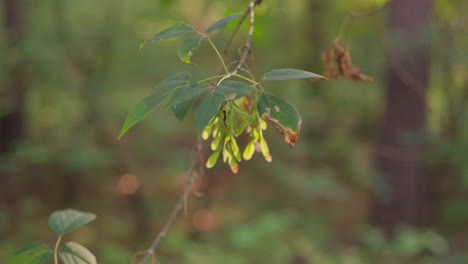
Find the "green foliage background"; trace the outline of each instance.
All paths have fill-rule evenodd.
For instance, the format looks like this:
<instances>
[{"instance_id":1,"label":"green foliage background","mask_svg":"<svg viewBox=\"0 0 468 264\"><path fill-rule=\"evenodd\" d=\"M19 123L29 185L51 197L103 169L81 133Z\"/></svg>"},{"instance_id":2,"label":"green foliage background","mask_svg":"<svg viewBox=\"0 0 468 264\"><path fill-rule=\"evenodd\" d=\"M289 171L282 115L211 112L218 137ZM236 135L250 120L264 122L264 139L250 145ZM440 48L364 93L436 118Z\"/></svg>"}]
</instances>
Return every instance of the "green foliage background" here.
<instances>
[{"instance_id":1,"label":"green foliage background","mask_svg":"<svg viewBox=\"0 0 468 264\"><path fill-rule=\"evenodd\" d=\"M208 45L202 45L190 60L196 65L186 65L178 60L176 46L183 40L172 39L138 48L142 40L180 20L202 30L223 16L244 10L249 1L187 0L99 0L46 0L29 2L29 27L25 41L14 54L6 52L4 32L0 34L0 84L7 78L6 61L20 55L28 60L31 85L27 95L27 135L14 152L0 160L0 167L14 176L1 180L8 193L0 194L0 261L4 261L18 248L30 241L54 241L47 228L47 217L54 210L71 207L96 213L99 219L73 234L73 240L86 245L97 257L100 263L128 263L133 252L147 248L164 223L184 185L184 172L189 166L189 154L197 136L191 113L182 124L168 111L156 111L117 142L121 125L130 107L155 90L155 85L172 74L188 70L200 78L217 74L219 64ZM409 263L463 263L467 262L468 214L468 113L467 102L468 22L462 11L468 9L466 1L449 1L437 0L434 19L435 26L428 39L434 42L432 78L429 97L430 128L410 140L426 140L429 147L427 159L439 185L431 228L419 230L402 227L395 240L387 241L378 230L366 225L371 194L386 189L372 167L372 154L383 106L383 89L385 58L382 35L386 20L384 13L375 17L354 19L343 31L357 66L377 80L371 83L340 81L315 82L297 81L270 83L265 87L271 94L285 98L298 109L303 119L302 134L294 149L290 149L273 129L266 131L274 163L268 164L257 154L251 162L241 164L239 175L233 176L227 167L218 165L200 179L200 190L205 197L190 199L187 216L179 218L175 226L162 243L157 255L163 263ZM352 10L364 10L385 2L380 0L336 1L306 0L266 0L256 11L256 26L253 41L257 77L271 69L296 68L320 73L322 69L320 53L333 44L346 13ZM137 193L127 195L118 190L118 181L130 173L139 180ZM213 39L222 48L231 26ZM454 111L456 118L454 133L446 127ZM8 110L8 102L0 97L0 115ZM63 9L55 9L56 2L63 2ZM243 43L240 36L234 45Z\"/></svg>"}]
</instances>

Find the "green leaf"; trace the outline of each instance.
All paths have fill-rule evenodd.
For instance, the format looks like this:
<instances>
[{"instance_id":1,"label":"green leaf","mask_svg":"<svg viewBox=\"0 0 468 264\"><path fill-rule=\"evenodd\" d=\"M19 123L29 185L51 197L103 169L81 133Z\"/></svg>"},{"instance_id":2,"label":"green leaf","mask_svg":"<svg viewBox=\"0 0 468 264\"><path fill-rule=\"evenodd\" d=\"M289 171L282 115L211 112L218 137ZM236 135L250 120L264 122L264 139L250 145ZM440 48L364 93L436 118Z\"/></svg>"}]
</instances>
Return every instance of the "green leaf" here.
<instances>
[{"instance_id":1,"label":"green leaf","mask_svg":"<svg viewBox=\"0 0 468 264\"><path fill-rule=\"evenodd\" d=\"M192 105L199 96L202 93L208 90L211 87L207 84L200 85L197 83L191 83L191 84L180 87L175 91L169 104L173 112L177 118L182 122L187 113L190 109Z\"/></svg>"},{"instance_id":2,"label":"green leaf","mask_svg":"<svg viewBox=\"0 0 468 264\"><path fill-rule=\"evenodd\" d=\"M164 80L158 85L157 84L157 88L163 89L166 88L176 87L181 85L188 84L191 76L191 74L187 72L180 72Z\"/></svg>"},{"instance_id":3,"label":"green leaf","mask_svg":"<svg viewBox=\"0 0 468 264\"><path fill-rule=\"evenodd\" d=\"M207 84L191 83L186 85L176 88L176 91L172 97L171 100L165 107L173 107L173 106L196 97L197 97L204 92L209 90L211 85Z\"/></svg>"},{"instance_id":4,"label":"green leaf","mask_svg":"<svg viewBox=\"0 0 468 264\"><path fill-rule=\"evenodd\" d=\"M157 33L152 37L148 39L147 39L140 45L140 49L148 42L162 39L166 39L175 37L190 33L192 33L196 32L193 27L182 22L178 22L178 23L172 26Z\"/></svg>"},{"instance_id":5,"label":"green leaf","mask_svg":"<svg viewBox=\"0 0 468 264\"><path fill-rule=\"evenodd\" d=\"M224 93L238 93L243 94L254 91L259 91L256 88L243 82L233 81L223 81L220 85L216 87L216 90L220 91Z\"/></svg>"},{"instance_id":6,"label":"green leaf","mask_svg":"<svg viewBox=\"0 0 468 264\"><path fill-rule=\"evenodd\" d=\"M207 28L206 31L208 33L225 28L229 22L233 21L241 15L244 13L235 13L228 16L217 21Z\"/></svg>"},{"instance_id":7,"label":"green leaf","mask_svg":"<svg viewBox=\"0 0 468 264\"><path fill-rule=\"evenodd\" d=\"M314 78L321 78L326 79L326 78L320 75L310 72L301 70L291 69L277 69L270 72L269 72L264 75L263 80L268 81L273 81L290 80L295 79Z\"/></svg>"},{"instance_id":8,"label":"green leaf","mask_svg":"<svg viewBox=\"0 0 468 264\"><path fill-rule=\"evenodd\" d=\"M260 115L267 123L276 128L279 132L285 136L284 140L288 144L292 146L294 145L299 135L302 122L302 120L299 114L295 108L288 103L282 99L271 95L263 94L259 99L257 105L258 110Z\"/></svg>"},{"instance_id":9,"label":"green leaf","mask_svg":"<svg viewBox=\"0 0 468 264\"><path fill-rule=\"evenodd\" d=\"M91 213L82 212L72 209L65 209L67 210L57 211L52 214L49 219L49 224L52 229L60 236L62 236L67 233L77 228L82 225L86 224L92 221L96 218L96 215Z\"/></svg>"},{"instance_id":10,"label":"green leaf","mask_svg":"<svg viewBox=\"0 0 468 264\"><path fill-rule=\"evenodd\" d=\"M201 101L200 105L196 109L194 115L194 119L196 126L197 130L201 133L208 124L211 119L217 114L222 104L226 99L224 93L220 92L221 91L214 90Z\"/></svg>"},{"instance_id":11,"label":"green leaf","mask_svg":"<svg viewBox=\"0 0 468 264\"><path fill-rule=\"evenodd\" d=\"M119 136L119 139L133 126L137 123L145 118L152 110L172 93L174 89L165 90L159 91L147 97L131 108L127 116Z\"/></svg>"},{"instance_id":12,"label":"green leaf","mask_svg":"<svg viewBox=\"0 0 468 264\"><path fill-rule=\"evenodd\" d=\"M200 46L201 40L206 37L204 36L196 36L183 41L179 46L178 51L178 55L181 61L185 63L190 64L190 59L193 54L194 50L198 48Z\"/></svg>"},{"instance_id":13,"label":"green leaf","mask_svg":"<svg viewBox=\"0 0 468 264\"><path fill-rule=\"evenodd\" d=\"M48 259L52 253L52 252L46 244L38 242L33 242L23 247L19 250L8 260L7 264L45 264Z\"/></svg>"},{"instance_id":14,"label":"green leaf","mask_svg":"<svg viewBox=\"0 0 468 264\"><path fill-rule=\"evenodd\" d=\"M59 255L61 260L66 264L97 264L96 257L87 249L81 245L77 243L73 242L67 242L59 251Z\"/></svg>"}]
</instances>

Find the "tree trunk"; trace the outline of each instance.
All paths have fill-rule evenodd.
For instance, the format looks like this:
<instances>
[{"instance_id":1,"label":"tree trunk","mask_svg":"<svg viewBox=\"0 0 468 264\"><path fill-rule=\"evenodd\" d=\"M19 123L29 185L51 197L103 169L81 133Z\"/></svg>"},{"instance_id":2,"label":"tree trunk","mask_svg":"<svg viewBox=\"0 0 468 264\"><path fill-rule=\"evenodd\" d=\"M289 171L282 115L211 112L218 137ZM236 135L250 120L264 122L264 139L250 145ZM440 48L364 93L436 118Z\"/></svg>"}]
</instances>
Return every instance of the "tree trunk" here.
<instances>
[{"instance_id":1,"label":"tree trunk","mask_svg":"<svg viewBox=\"0 0 468 264\"><path fill-rule=\"evenodd\" d=\"M5 82L1 87L0 94L2 106L0 114L0 156L5 155L9 152L17 141L22 137L24 130L24 120L25 98L28 82L28 78L26 68L26 62L22 51L23 39L26 29L27 5L26 1L22 0L2 0L4 15L4 24L6 37L5 37L7 49L7 76Z\"/></svg>"},{"instance_id":2,"label":"tree trunk","mask_svg":"<svg viewBox=\"0 0 468 264\"><path fill-rule=\"evenodd\" d=\"M389 34L385 41L387 49L389 66L387 70L386 89L386 106L383 119L383 123L376 155L376 167L385 184L384 192L379 194L372 205L372 222L382 227L390 235L396 226L402 223L415 226L422 225L426 222L428 202L428 178L423 161L424 147L422 143L417 141L417 134L423 132L426 127L426 91L429 83L430 71L430 41L429 34L433 4L433 0L392 0L390 6Z\"/></svg>"}]
</instances>

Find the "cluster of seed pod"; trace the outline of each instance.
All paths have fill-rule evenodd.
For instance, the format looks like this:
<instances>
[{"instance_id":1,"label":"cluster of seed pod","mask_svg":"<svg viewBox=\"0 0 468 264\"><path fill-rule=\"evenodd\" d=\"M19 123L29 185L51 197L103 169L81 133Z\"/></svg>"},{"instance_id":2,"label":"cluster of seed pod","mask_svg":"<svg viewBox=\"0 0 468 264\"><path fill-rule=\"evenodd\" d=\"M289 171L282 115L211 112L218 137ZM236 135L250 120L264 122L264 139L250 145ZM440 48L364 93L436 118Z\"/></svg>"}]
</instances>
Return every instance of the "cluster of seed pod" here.
<instances>
[{"instance_id":1,"label":"cluster of seed pod","mask_svg":"<svg viewBox=\"0 0 468 264\"><path fill-rule=\"evenodd\" d=\"M255 152L261 152L267 162L271 162L272 160L267 142L263 135L263 130L266 130L267 124L259 115L255 107L251 107L250 99L246 96L227 102L223 105L223 109L211 120L202 133L202 139L207 140L212 137L210 147L213 152L206 162L206 167L211 168L215 166L218 160L220 155L222 155L223 162L228 164L233 173L237 173L239 169L239 163L243 160L247 161L251 159ZM237 138L244 134L249 134L250 138L242 153L237 142Z\"/></svg>"}]
</instances>

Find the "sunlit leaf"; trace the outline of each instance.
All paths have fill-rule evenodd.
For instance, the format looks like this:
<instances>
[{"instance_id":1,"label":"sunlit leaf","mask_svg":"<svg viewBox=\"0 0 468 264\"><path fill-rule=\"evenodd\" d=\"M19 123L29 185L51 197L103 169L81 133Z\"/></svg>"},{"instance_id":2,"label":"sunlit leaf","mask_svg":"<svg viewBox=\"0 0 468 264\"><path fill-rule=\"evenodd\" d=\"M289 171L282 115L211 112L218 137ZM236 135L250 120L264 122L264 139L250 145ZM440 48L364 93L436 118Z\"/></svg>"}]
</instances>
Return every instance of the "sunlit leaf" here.
<instances>
[{"instance_id":1,"label":"sunlit leaf","mask_svg":"<svg viewBox=\"0 0 468 264\"><path fill-rule=\"evenodd\" d=\"M225 100L225 94L219 91L215 90L207 95L201 102L196 109L194 115L194 119L196 126L197 130L201 133L208 124L211 119L217 114L222 104Z\"/></svg>"},{"instance_id":2,"label":"sunlit leaf","mask_svg":"<svg viewBox=\"0 0 468 264\"><path fill-rule=\"evenodd\" d=\"M157 33L152 37L148 39L147 39L141 44L140 49L148 42L162 39L166 39L175 37L190 33L192 33L196 32L193 27L182 22L178 22L178 23Z\"/></svg>"},{"instance_id":3,"label":"sunlit leaf","mask_svg":"<svg viewBox=\"0 0 468 264\"><path fill-rule=\"evenodd\" d=\"M197 83L190 83L192 84L185 85L177 88L172 97L169 105L171 109L177 118L182 122L187 113L190 109L192 105L199 96L201 94L209 89L209 85L207 84L200 85Z\"/></svg>"},{"instance_id":4,"label":"sunlit leaf","mask_svg":"<svg viewBox=\"0 0 468 264\"><path fill-rule=\"evenodd\" d=\"M300 116L294 107L280 98L270 95L264 94L259 98L257 106L259 113L263 119L270 125L276 128L280 133L284 135L284 139L286 143L292 146L295 144L300 132L302 121Z\"/></svg>"},{"instance_id":5,"label":"sunlit leaf","mask_svg":"<svg viewBox=\"0 0 468 264\"><path fill-rule=\"evenodd\" d=\"M187 72L180 72L164 80L159 84L158 83L157 88L163 89L166 88L176 87L181 85L188 84L191 76L191 74Z\"/></svg>"},{"instance_id":6,"label":"sunlit leaf","mask_svg":"<svg viewBox=\"0 0 468 264\"><path fill-rule=\"evenodd\" d=\"M131 108L127 116L119 136L119 140L132 126L144 119L154 108L170 95L174 91L174 87L173 89L159 91L147 97Z\"/></svg>"},{"instance_id":7,"label":"sunlit leaf","mask_svg":"<svg viewBox=\"0 0 468 264\"><path fill-rule=\"evenodd\" d=\"M49 218L49 224L52 229L60 236L62 236L67 233L77 228L82 225L86 224L92 221L96 218L96 215L91 213L81 212L77 210L71 209L65 209L67 210L58 211L54 212Z\"/></svg>"},{"instance_id":8,"label":"sunlit leaf","mask_svg":"<svg viewBox=\"0 0 468 264\"><path fill-rule=\"evenodd\" d=\"M326 79L326 78L320 75L310 72L301 70L293 69L277 69L270 72L269 72L264 75L263 80L268 81L273 81L290 80L295 79L314 78L321 78Z\"/></svg>"},{"instance_id":9,"label":"sunlit leaf","mask_svg":"<svg viewBox=\"0 0 468 264\"><path fill-rule=\"evenodd\" d=\"M34 242L27 245L23 247L19 250L8 260L7 264L45 264L52 253L52 252L46 244L38 242Z\"/></svg>"},{"instance_id":10,"label":"sunlit leaf","mask_svg":"<svg viewBox=\"0 0 468 264\"><path fill-rule=\"evenodd\" d=\"M194 50L198 48L200 45L202 39L206 37L202 36L196 36L183 41L179 46L178 51L178 55L181 61L185 63L190 64L190 59L193 54Z\"/></svg>"},{"instance_id":11,"label":"sunlit leaf","mask_svg":"<svg viewBox=\"0 0 468 264\"><path fill-rule=\"evenodd\" d=\"M216 90L226 93L238 93L243 94L254 91L258 91L258 89L243 82L233 81L223 81L221 84L216 87Z\"/></svg>"},{"instance_id":12,"label":"sunlit leaf","mask_svg":"<svg viewBox=\"0 0 468 264\"><path fill-rule=\"evenodd\" d=\"M97 264L96 257L87 249L81 245L77 243L73 242L67 242L59 251L59 255L61 260L66 264Z\"/></svg>"},{"instance_id":13,"label":"sunlit leaf","mask_svg":"<svg viewBox=\"0 0 468 264\"><path fill-rule=\"evenodd\" d=\"M241 15L244 13L234 13L217 21L207 28L206 31L208 33L225 28L229 22L233 21Z\"/></svg>"}]
</instances>

